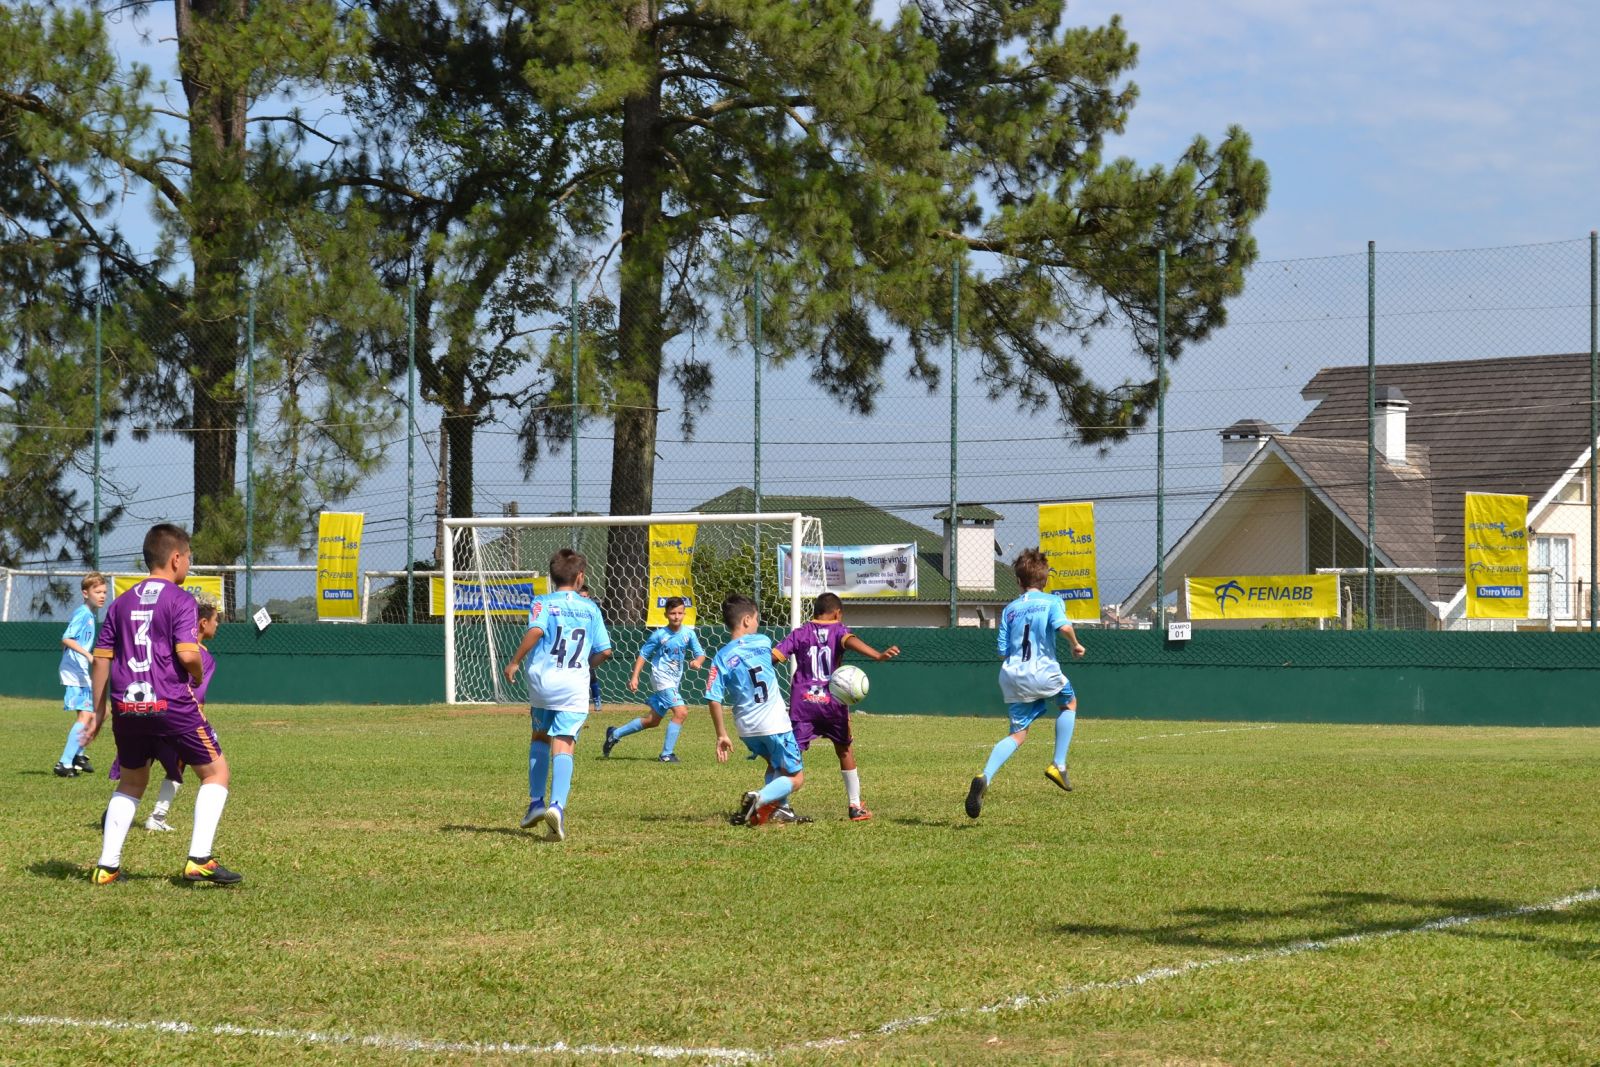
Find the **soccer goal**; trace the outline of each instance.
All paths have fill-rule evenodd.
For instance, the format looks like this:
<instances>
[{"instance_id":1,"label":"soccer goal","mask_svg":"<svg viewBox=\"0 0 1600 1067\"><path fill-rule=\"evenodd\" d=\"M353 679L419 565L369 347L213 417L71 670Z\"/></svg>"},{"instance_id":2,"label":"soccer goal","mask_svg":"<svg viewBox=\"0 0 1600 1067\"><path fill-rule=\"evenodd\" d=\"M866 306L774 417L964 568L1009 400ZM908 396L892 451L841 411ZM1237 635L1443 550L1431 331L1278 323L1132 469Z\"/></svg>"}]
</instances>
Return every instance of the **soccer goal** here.
<instances>
[{"instance_id":1,"label":"soccer goal","mask_svg":"<svg viewBox=\"0 0 1600 1067\"><path fill-rule=\"evenodd\" d=\"M444 519L447 539L441 597L446 631L446 698L449 703L521 703L527 693L521 677L509 685L501 672L527 629L530 598L548 591L548 562L558 549L573 548L586 556L588 591L601 607L614 647L613 658L597 672L604 704L638 704L649 692L647 670L636 694L627 685L638 650L651 629L665 623L663 602L671 596L685 596L690 603L689 623L694 624L709 655L725 637L718 611L723 598L733 592L752 596L761 607L763 629L776 634L800 625L814 597L827 589L821 522L816 517L791 513L469 518ZM685 675L685 697L703 692L704 669ZM801 560L800 581L791 581L796 558Z\"/></svg>"}]
</instances>

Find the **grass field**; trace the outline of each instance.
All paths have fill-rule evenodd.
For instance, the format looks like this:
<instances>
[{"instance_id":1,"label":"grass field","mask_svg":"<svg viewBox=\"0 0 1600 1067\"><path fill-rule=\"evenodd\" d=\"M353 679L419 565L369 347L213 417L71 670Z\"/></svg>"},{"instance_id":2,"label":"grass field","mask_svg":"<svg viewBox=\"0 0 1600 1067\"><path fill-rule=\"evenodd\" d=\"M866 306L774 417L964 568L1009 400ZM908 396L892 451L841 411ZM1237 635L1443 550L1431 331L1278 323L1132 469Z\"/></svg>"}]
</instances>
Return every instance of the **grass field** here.
<instances>
[{"instance_id":1,"label":"grass field","mask_svg":"<svg viewBox=\"0 0 1600 1067\"><path fill-rule=\"evenodd\" d=\"M753 762L716 765L703 712L686 727L678 767L654 764L659 731L628 740L611 760L598 759L602 715L581 742L565 844L517 830L526 786L526 718L507 709L214 707L235 778L217 852L248 879L240 890L174 885L188 840L194 781L177 800L174 835L133 830L123 859L129 882L99 889L88 884L108 782L51 778L67 719L51 704L0 702L5 810L0 829L0 1062L415 1063L457 1061L632 1063L671 1057L779 1062L1414 1063L1600 1063L1600 732L1081 720L1073 752L1074 794L1045 782L1049 726L1004 768L977 823L960 813L966 783L1004 728L1002 719L857 717L864 795L878 819L849 824L832 753L814 752L796 806L816 823L751 830L725 822L740 793L760 781ZM109 764L109 735L92 755Z\"/></svg>"}]
</instances>

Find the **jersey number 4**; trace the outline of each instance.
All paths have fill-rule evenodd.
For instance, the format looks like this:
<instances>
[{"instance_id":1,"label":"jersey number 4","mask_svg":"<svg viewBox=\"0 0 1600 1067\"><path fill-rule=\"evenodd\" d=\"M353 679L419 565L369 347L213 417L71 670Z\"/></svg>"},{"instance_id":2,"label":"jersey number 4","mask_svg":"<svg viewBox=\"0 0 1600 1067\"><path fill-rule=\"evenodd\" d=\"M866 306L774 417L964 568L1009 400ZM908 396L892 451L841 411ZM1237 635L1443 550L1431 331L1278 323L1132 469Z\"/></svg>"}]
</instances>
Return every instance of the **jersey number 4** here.
<instances>
[{"instance_id":1,"label":"jersey number 4","mask_svg":"<svg viewBox=\"0 0 1600 1067\"><path fill-rule=\"evenodd\" d=\"M570 668L578 668L582 663L586 634L585 628L575 628L568 634L559 628L555 632L552 653L558 664ZM570 660L568 654L569 643L571 648Z\"/></svg>"}]
</instances>

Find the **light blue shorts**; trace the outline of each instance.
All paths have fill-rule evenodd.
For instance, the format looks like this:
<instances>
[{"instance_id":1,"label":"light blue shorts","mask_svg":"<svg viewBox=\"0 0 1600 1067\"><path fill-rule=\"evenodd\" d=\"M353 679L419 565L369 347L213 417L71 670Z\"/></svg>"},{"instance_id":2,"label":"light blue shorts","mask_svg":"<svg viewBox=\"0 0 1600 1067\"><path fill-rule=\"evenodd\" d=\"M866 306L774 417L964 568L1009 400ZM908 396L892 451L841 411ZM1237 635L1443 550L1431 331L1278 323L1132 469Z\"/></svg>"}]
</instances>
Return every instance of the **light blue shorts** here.
<instances>
[{"instance_id":1,"label":"light blue shorts","mask_svg":"<svg viewBox=\"0 0 1600 1067\"><path fill-rule=\"evenodd\" d=\"M794 734L791 730L778 734L741 738L750 751L767 760L773 769L782 774L791 776L799 773L803 770L801 754Z\"/></svg>"},{"instance_id":2,"label":"light blue shorts","mask_svg":"<svg viewBox=\"0 0 1600 1067\"><path fill-rule=\"evenodd\" d=\"M88 687L65 686L64 709L73 712L88 712L93 710L92 697L92 689Z\"/></svg>"},{"instance_id":3,"label":"light blue shorts","mask_svg":"<svg viewBox=\"0 0 1600 1067\"><path fill-rule=\"evenodd\" d=\"M675 708L686 705L684 701L676 688L657 691L646 698L646 702L652 713L659 716L668 716Z\"/></svg>"},{"instance_id":4,"label":"light blue shorts","mask_svg":"<svg viewBox=\"0 0 1600 1067\"><path fill-rule=\"evenodd\" d=\"M1029 728L1037 718L1051 711L1051 704L1063 710L1074 698L1075 694L1069 682L1056 697L1020 703L1012 703L1007 706L1010 722L1009 732L1013 734Z\"/></svg>"},{"instance_id":5,"label":"light blue shorts","mask_svg":"<svg viewBox=\"0 0 1600 1067\"><path fill-rule=\"evenodd\" d=\"M533 732L546 734L551 737L570 738L575 742L588 717L588 712L553 711L548 709L530 708Z\"/></svg>"}]
</instances>

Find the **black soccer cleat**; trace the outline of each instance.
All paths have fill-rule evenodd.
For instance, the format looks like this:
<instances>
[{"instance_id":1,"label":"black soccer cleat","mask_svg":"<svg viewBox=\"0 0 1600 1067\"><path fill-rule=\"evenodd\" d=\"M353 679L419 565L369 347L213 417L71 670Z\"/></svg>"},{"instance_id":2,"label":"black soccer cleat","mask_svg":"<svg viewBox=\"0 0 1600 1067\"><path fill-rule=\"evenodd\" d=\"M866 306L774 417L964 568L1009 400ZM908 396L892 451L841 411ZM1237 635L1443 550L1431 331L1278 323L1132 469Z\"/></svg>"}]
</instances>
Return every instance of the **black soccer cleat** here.
<instances>
[{"instance_id":1,"label":"black soccer cleat","mask_svg":"<svg viewBox=\"0 0 1600 1067\"><path fill-rule=\"evenodd\" d=\"M615 736L616 728L608 726L605 731L605 735L602 750L602 756L608 758L615 747L619 743L620 739Z\"/></svg>"},{"instance_id":2,"label":"black soccer cleat","mask_svg":"<svg viewBox=\"0 0 1600 1067\"><path fill-rule=\"evenodd\" d=\"M211 856L199 861L191 856L186 863L183 875L185 881L197 884L235 885L243 882L243 876L224 867Z\"/></svg>"},{"instance_id":3,"label":"black soccer cleat","mask_svg":"<svg viewBox=\"0 0 1600 1067\"><path fill-rule=\"evenodd\" d=\"M58 762L53 768L53 773L58 777L65 778L69 778L78 776L80 772L75 766Z\"/></svg>"},{"instance_id":4,"label":"black soccer cleat","mask_svg":"<svg viewBox=\"0 0 1600 1067\"><path fill-rule=\"evenodd\" d=\"M977 819L981 814L983 798L988 784L986 777L980 775L972 780L965 803L965 812L969 818Z\"/></svg>"},{"instance_id":5,"label":"black soccer cleat","mask_svg":"<svg viewBox=\"0 0 1600 1067\"><path fill-rule=\"evenodd\" d=\"M74 757L72 765L82 774L94 774L94 768L85 753L81 752Z\"/></svg>"}]
</instances>

